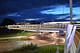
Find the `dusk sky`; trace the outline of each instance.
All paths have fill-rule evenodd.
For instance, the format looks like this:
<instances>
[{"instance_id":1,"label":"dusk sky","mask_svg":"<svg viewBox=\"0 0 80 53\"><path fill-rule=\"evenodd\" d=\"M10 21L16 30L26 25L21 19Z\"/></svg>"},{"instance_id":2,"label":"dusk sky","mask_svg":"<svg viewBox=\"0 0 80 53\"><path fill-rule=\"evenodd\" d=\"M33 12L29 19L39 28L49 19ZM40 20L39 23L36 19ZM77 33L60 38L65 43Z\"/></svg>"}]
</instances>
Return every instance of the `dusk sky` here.
<instances>
[{"instance_id":1,"label":"dusk sky","mask_svg":"<svg viewBox=\"0 0 80 53\"><path fill-rule=\"evenodd\" d=\"M9 18L14 20L16 22L33 21L48 22L55 21L53 22L58 21L69 21L70 19L70 13L69 9L70 11L69 4L69 0L41 0L43 1L39 0L0 0L0 21L1 21L5 18ZM73 0L73 21L80 21L80 0Z\"/></svg>"}]
</instances>

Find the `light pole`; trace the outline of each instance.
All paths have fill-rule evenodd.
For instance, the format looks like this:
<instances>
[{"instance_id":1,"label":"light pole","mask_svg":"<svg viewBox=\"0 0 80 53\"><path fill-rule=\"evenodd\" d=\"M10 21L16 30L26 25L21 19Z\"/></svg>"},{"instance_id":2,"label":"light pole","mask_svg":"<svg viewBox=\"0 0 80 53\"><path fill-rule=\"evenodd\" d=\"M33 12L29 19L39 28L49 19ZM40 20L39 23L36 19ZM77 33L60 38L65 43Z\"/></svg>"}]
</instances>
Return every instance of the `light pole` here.
<instances>
[{"instance_id":1,"label":"light pole","mask_svg":"<svg viewBox=\"0 0 80 53\"><path fill-rule=\"evenodd\" d=\"M70 4L70 22L72 25L72 0L69 0Z\"/></svg>"},{"instance_id":2,"label":"light pole","mask_svg":"<svg viewBox=\"0 0 80 53\"><path fill-rule=\"evenodd\" d=\"M70 8L70 24L72 24L72 0L69 0ZM65 44L64 53L68 53L67 44L67 42L65 42ZM65 38L66 38L66 37L65 36Z\"/></svg>"}]
</instances>

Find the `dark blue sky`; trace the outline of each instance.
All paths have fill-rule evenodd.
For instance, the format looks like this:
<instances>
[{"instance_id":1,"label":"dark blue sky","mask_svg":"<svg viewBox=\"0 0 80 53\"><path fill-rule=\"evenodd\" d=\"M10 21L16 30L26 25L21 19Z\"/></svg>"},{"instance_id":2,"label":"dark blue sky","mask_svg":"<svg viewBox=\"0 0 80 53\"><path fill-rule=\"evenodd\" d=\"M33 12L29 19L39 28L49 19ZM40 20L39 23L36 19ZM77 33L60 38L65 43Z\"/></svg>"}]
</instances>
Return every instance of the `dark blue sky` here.
<instances>
[{"instance_id":1,"label":"dark blue sky","mask_svg":"<svg viewBox=\"0 0 80 53\"><path fill-rule=\"evenodd\" d=\"M49 22L52 21L56 22L57 21L69 21L70 19L70 11L69 4L69 0L0 0L0 21L1 21L5 18L9 18L15 20L17 22L32 21ZM73 0L73 20L76 21L80 21L80 0Z\"/></svg>"},{"instance_id":2,"label":"dark blue sky","mask_svg":"<svg viewBox=\"0 0 80 53\"><path fill-rule=\"evenodd\" d=\"M69 4L69 0L0 0L0 14L3 14L11 12L15 12L27 9L35 8L39 8L39 7L51 5L62 4ZM73 4L79 2L80 0L73 0Z\"/></svg>"}]
</instances>

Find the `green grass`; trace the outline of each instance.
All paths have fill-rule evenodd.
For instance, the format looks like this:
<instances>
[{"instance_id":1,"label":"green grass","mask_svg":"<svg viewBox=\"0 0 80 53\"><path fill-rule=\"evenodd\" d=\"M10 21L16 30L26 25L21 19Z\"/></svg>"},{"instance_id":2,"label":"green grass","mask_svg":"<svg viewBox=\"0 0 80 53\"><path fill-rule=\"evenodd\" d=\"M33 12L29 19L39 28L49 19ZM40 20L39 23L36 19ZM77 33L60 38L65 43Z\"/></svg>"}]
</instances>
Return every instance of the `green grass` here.
<instances>
[{"instance_id":1,"label":"green grass","mask_svg":"<svg viewBox=\"0 0 80 53\"><path fill-rule=\"evenodd\" d=\"M0 43L6 43L16 41L21 41L32 40L31 38L19 38L21 39L11 40L0 40Z\"/></svg>"},{"instance_id":2,"label":"green grass","mask_svg":"<svg viewBox=\"0 0 80 53\"><path fill-rule=\"evenodd\" d=\"M34 35L36 33L30 32L17 32L19 33L14 33L2 35L0 35L0 38L5 37L10 37L21 36L25 36Z\"/></svg>"},{"instance_id":3,"label":"green grass","mask_svg":"<svg viewBox=\"0 0 80 53\"><path fill-rule=\"evenodd\" d=\"M59 46L59 49L60 53L64 53L64 46L62 45L49 45L47 46L40 47L36 50L35 51L35 52L40 53L56 53L57 47Z\"/></svg>"},{"instance_id":4,"label":"green grass","mask_svg":"<svg viewBox=\"0 0 80 53\"><path fill-rule=\"evenodd\" d=\"M18 36L22 36L34 34L33 32L20 32L22 33L17 33Z\"/></svg>"},{"instance_id":5,"label":"green grass","mask_svg":"<svg viewBox=\"0 0 80 53\"><path fill-rule=\"evenodd\" d=\"M56 53L57 47L59 46L59 49L60 53L64 53L64 45L52 45L44 46L38 47L35 45L29 45L24 47L23 47L19 49L13 51L5 52L6 53Z\"/></svg>"},{"instance_id":6,"label":"green grass","mask_svg":"<svg viewBox=\"0 0 80 53\"><path fill-rule=\"evenodd\" d=\"M33 40L30 38L21 38L17 40L23 41L28 40Z\"/></svg>"}]
</instances>

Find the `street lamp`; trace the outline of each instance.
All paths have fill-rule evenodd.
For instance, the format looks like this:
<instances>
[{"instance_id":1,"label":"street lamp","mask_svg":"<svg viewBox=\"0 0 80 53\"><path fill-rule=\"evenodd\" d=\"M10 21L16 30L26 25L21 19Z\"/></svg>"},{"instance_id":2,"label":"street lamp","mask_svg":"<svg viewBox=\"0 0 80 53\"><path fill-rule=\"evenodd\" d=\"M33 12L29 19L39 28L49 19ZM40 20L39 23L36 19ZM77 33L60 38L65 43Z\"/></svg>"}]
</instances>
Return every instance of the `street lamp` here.
<instances>
[{"instance_id":1,"label":"street lamp","mask_svg":"<svg viewBox=\"0 0 80 53\"><path fill-rule=\"evenodd\" d=\"M72 25L72 0L69 0L70 4L70 22Z\"/></svg>"}]
</instances>

